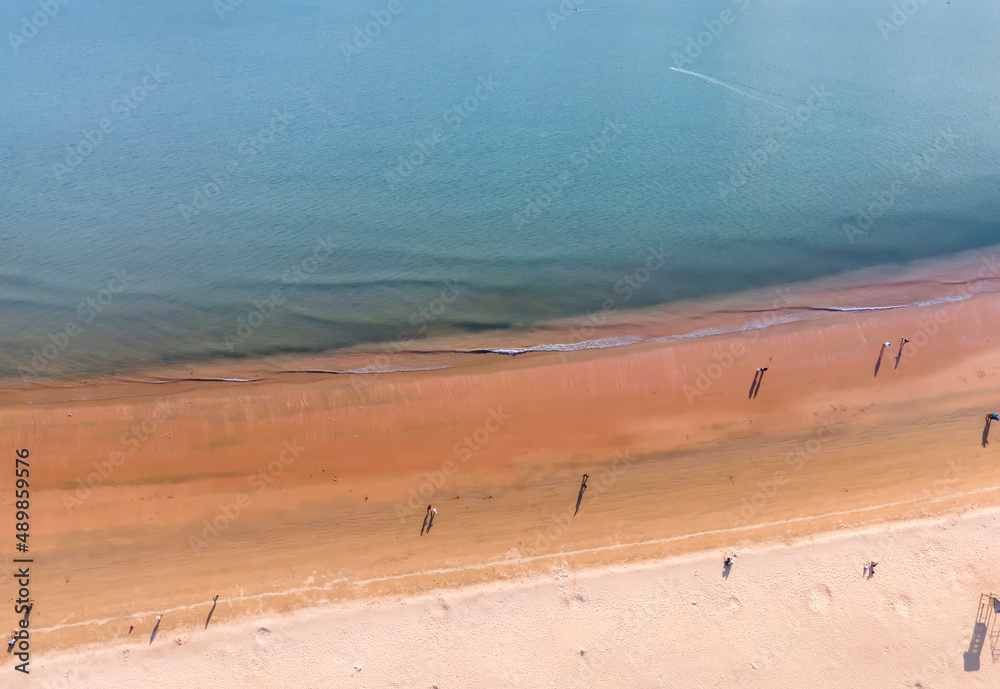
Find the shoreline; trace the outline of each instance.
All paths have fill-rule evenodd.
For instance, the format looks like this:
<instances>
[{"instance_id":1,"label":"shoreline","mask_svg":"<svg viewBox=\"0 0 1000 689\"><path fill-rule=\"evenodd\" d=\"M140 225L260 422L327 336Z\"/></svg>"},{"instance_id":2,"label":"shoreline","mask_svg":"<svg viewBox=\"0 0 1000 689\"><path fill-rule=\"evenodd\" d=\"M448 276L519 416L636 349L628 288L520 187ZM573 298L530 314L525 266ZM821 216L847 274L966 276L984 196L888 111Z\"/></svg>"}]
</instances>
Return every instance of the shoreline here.
<instances>
[{"instance_id":1,"label":"shoreline","mask_svg":"<svg viewBox=\"0 0 1000 689\"><path fill-rule=\"evenodd\" d=\"M443 370L364 376L360 387L344 376L285 374L246 383L113 381L7 392L0 404L0 445L32 451L32 552L39 558L32 591L39 603L32 616L38 654L115 641L151 610L171 610L171 625L197 626L199 602L217 593L232 602L215 621L289 612L330 601L410 595L538 574L562 558L574 568L591 568L783 539L999 504L1000 468L993 446L980 447L983 417L1000 396L1000 366L994 357L1000 337L1000 295L983 291L963 301L889 310L848 312L761 329L616 348L497 357ZM440 510L432 531L420 534L427 502ZM898 340L872 376L885 339ZM582 472L592 477L575 513ZM770 367L758 388L755 368ZM898 354L899 336L912 340Z\"/></svg>"},{"instance_id":2,"label":"shoreline","mask_svg":"<svg viewBox=\"0 0 1000 689\"><path fill-rule=\"evenodd\" d=\"M735 334L790 323L826 319L841 313L905 309L967 300L979 294L1000 292L1000 245L906 264L871 267L807 281L645 307L628 307L629 297L643 285L630 281L625 296L608 297L601 309L569 318L561 318L521 328L455 333L422 338L407 328L393 341L354 345L327 351L202 358L169 365L145 365L117 374L95 372L88 375L45 377L34 371L30 383L24 374L0 380L0 389L37 390L72 387L81 383L140 383L187 382L250 383L281 376L306 375L372 375L440 370L472 366L503 357L546 352L566 353Z\"/></svg>"}]
</instances>

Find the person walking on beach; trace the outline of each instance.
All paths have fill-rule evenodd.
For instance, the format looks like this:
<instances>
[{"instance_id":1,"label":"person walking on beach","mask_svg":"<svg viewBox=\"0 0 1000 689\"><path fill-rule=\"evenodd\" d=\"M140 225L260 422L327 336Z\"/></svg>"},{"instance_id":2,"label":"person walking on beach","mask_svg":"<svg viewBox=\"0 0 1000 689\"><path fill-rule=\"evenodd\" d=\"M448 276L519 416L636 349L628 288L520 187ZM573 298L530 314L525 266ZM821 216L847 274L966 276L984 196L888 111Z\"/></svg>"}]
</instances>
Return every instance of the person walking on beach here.
<instances>
[{"instance_id":1,"label":"person walking on beach","mask_svg":"<svg viewBox=\"0 0 1000 689\"><path fill-rule=\"evenodd\" d=\"M875 568L878 563L875 561L871 561L869 564L869 578L873 577L874 575Z\"/></svg>"},{"instance_id":2,"label":"person walking on beach","mask_svg":"<svg viewBox=\"0 0 1000 689\"><path fill-rule=\"evenodd\" d=\"M885 352L887 348L891 347L891 342L884 342L879 351L879 355L876 364L874 372L874 376L877 377Z\"/></svg>"},{"instance_id":3,"label":"person walking on beach","mask_svg":"<svg viewBox=\"0 0 1000 689\"><path fill-rule=\"evenodd\" d=\"M423 521L420 535L422 536L429 527L428 523L431 516L432 505L428 504Z\"/></svg>"},{"instance_id":4,"label":"person walking on beach","mask_svg":"<svg viewBox=\"0 0 1000 689\"><path fill-rule=\"evenodd\" d=\"M996 413L991 413L986 415L986 421L982 435L982 447L985 448L988 446L989 433L990 433L992 421L1000 419Z\"/></svg>"},{"instance_id":5,"label":"person walking on beach","mask_svg":"<svg viewBox=\"0 0 1000 689\"><path fill-rule=\"evenodd\" d=\"M895 359L895 364L894 368L898 369L902 354L905 344L909 342L909 338L903 337L902 336L901 341L897 355Z\"/></svg>"},{"instance_id":6,"label":"person walking on beach","mask_svg":"<svg viewBox=\"0 0 1000 689\"><path fill-rule=\"evenodd\" d=\"M589 477L589 473L584 473L579 491L575 509L574 516L576 516L579 510L582 500L584 494L587 488L587 484Z\"/></svg>"}]
</instances>

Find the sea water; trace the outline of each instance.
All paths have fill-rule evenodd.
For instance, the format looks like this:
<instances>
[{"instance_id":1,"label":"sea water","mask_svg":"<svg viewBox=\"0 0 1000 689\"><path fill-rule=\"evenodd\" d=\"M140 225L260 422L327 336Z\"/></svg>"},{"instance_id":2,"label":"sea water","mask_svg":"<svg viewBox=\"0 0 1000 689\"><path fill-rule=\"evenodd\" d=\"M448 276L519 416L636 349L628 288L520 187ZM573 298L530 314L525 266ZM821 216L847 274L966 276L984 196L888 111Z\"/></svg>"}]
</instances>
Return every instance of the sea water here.
<instances>
[{"instance_id":1,"label":"sea water","mask_svg":"<svg viewBox=\"0 0 1000 689\"><path fill-rule=\"evenodd\" d=\"M993 2L720 0L697 2L509 0L505 2L145 0L11 0L0 7L0 377L15 381L121 372L154 365L340 348L427 335L529 329L551 319L584 314L611 300L624 309L660 305L945 255L1000 243L1000 4ZM642 284L623 288L622 278L638 273Z\"/></svg>"}]
</instances>

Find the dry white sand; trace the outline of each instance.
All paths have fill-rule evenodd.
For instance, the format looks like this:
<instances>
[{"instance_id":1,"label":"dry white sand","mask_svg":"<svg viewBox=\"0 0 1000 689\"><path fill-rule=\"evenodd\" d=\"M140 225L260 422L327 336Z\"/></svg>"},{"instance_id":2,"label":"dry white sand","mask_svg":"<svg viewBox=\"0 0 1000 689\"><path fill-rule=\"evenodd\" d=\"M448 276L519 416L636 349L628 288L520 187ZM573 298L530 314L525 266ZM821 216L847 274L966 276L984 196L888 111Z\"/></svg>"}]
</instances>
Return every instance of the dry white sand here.
<instances>
[{"instance_id":1,"label":"dry white sand","mask_svg":"<svg viewBox=\"0 0 1000 689\"><path fill-rule=\"evenodd\" d=\"M288 616L264 617L227 626L158 634L150 646L150 629L137 629L126 645L96 648L56 658L33 658L31 677L14 676L6 686L95 688L396 687L771 687L1000 687L1000 616L992 616L976 670L965 669L982 593L1000 593L1000 510L990 509L951 517L834 533L801 542L739 550L728 580L722 577L722 553L706 553L597 571L553 570L550 575L413 598L333 604ZM862 577L862 565L869 559L880 561L873 579ZM9 678L14 674L9 657L2 670Z\"/></svg>"}]
</instances>

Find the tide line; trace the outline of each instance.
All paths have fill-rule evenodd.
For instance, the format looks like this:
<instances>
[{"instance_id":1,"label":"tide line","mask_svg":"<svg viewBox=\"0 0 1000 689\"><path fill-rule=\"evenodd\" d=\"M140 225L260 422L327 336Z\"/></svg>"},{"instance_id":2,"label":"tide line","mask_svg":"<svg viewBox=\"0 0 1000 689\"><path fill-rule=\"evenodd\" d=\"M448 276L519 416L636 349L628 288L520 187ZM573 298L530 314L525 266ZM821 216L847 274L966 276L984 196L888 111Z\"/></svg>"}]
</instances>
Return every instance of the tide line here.
<instances>
[{"instance_id":1,"label":"tide line","mask_svg":"<svg viewBox=\"0 0 1000 689\"><path fill-rule=\"evenodd\" d=\"M96 619L64 624L59 624L34 630L36 633L56 631L61 629L84 626L102 625L122 620L165 614L198 608L205 609L208 603L202 602L195 604L184 605L155 611L138 612L125 616L120 616L112 618ZM345 578L339 578L330 581L322 586L315 586L299 587L277 592L265 592L248 596L229 599L235 601L255 600L269 597L284 596L296 593L311 591L322 591L332 589L333 584L349 581Z\"/></svg>"},{"instance_id":2,"label":"tide line","mask_svg":"<svg viewBox=\"0 0 1000 689\"><path fill-rule=\"evenodd\" d=\"M1000 485L933 498L916 498L853 509L722 529L709 530L671 537L604 546L525 557L500 560L458 567L440 568L351 581L351 586L364 587L376 583L419 577L482 570L494 567L518 565L549 559L612 551L635 547L672 543L702 536L751 531L772 527L832 517L865 513L887 508L923 502L936 503L1000 490ZM57 631L61 629L106 624L124 619L150 616L207 607L205 602L179 606L162 610L150 611L112 618L91 620L62 624L36 629L36 633ZM285 596L299 592L331 590L334 584L348 581L348 578L337 578L321 586L299 587L277 592L267 592L231 599L240 601Z\"/></svg>"},{"instance_id":3,"label":"tide line","mask_svg":"<svg viewBox=\"0 0 1000 689\"><path fill-rule=\"evenodd\" d=\"M479 570L505 565L517 565L547 559L602 552L627 548L662 544L680 541L701 536L755 530L770 527L837 516L862 513L892 507L915 503L927 500L932 503L999 490L1000 486L993 486L963 493L952 494L938 498L918 498L850 510L830 512L824 514L722 529L710 530L677 536L623 544L619 544L519 558L514 558L460 567L446 568L407 573L354 581L353 586L364 586L374 583L428 575L436 575Z\"/></svg>"}]
</instances>

